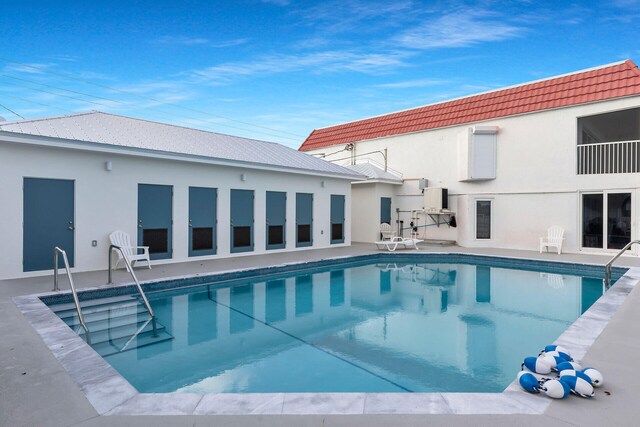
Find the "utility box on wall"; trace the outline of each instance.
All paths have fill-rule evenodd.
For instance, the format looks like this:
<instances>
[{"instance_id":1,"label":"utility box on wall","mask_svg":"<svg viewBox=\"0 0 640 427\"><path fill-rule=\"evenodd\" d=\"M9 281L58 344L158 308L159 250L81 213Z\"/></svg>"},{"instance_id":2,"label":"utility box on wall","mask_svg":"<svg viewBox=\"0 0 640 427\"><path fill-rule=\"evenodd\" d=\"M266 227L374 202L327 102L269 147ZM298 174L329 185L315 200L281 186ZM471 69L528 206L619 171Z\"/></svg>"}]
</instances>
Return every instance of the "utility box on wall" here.
<instances>
[{"instance_id":1,"label":"utility box on wall","mask_svg":"<svg viewBox=\"0 0 640 427\"><path fill-rule=\"evenodd\" d=\"M498 130L498 126L475 126L460 134L458 142L458 155L459 163L458 167L459 177L459 181L491 180L496 178L497 136Z\"/></svg>"},{"instance_id":2,"label":"utility box on wall","mask_svg":"<svg viewBox=\"0 0 640 427\"><path fill-rule=\"evenodd\" d=\"M448 209L448 190L445 188L434 187L425 189L424 198L424 209L428 212L440 212Z\"/></svg>"}]
</instances>

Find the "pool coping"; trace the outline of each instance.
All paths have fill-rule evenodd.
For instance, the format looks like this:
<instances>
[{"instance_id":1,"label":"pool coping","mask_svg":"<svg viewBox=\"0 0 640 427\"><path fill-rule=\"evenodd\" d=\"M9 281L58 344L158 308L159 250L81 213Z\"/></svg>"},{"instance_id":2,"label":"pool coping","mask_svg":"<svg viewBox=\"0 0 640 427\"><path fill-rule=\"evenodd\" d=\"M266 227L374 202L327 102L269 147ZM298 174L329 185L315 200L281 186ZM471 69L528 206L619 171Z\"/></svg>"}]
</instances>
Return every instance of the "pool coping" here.
<instances>
[{"instance_id":1,"label":"pool coping","mask_svg":"<svg viewBox=\"0 0 640 427\"><path fill-rule=\"evenodd\" d=\"M212 393L206 394L174 393L139 393L135 388L61 320L41 299L61 295L69 295L68 291L42 293L12 298L14 302L85 395L99 415L301 415L320 414L324 415L387 414L543 414L551 402L548 397L525 393L514 381L502 393L237 393ZM631 291L640 280L640 268L631 268L599 299L555 340L556 344L566 347L578 362L582 359ZM483 259L517 260L555 265L568 264L603 268L599 265L564 261L542 261L525 258L451 252L376 254L330 258L320 261L293 262L273 266L222 271L208 274L197 274L144 281L145 285L195 278L220 277L242 273L283 270L292 267L297 271L320 264L333 265L360 260L443 256L477 257ZM112 289L131 287L131 284L105 285L83 289L80 294Z\"/></svg>"}]
</instances>

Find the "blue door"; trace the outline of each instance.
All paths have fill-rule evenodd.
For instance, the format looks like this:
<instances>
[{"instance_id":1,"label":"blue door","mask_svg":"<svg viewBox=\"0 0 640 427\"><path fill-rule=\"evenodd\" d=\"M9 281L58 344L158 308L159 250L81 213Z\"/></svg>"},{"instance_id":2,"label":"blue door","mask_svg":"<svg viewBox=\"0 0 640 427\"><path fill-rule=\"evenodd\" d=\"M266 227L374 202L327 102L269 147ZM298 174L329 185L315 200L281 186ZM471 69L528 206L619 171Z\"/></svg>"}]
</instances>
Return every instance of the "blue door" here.
<instances>
[{"instance_id":1,"label":"blue door","mask_svg":"<svg viewBox=\"0 0 640 427\"><path fill-rule=\"evenodd\" d=\"M254 192L251 190L237 190L231 189L231 252L233 253L253 251L254 245L253 231L254 225Z\"/></svg>"},{"instance_id":2,"label":"blue door","mask_svg":"<svg viewBox=\"0 0 640 427\"><path fill-rule=\"evenodd\" d=\"M299 247L312 246L313 242L313 194L303 193L296 193L296 246Z\"/></svg>"},{"instance_id":3,"label":"blue door","mask_svg":"<svg viewBox=\"0 0 640 427\"><path fill-rule=\"evenodd\" d=\"M173 190L172 186L160 185L138 184L138 246L149 246L150 259L167 259L172 257L172 206Z\"/></svg>"},{"instance_id":4,"label":"blue door","mask_svg":"<svg viewBox=\"0 0 640 427\"><path fill-rule=\"evenodd\" d=\"M53 269L53 250L57 246L66 251L70 266L74 267L74 181L70 180L30 178L24 178L23 187L23 272ZM63 266L62 259L59 259L59 267Z\"/></svg>"},{"instance_id":5,"label":"blue door","mask_svg":"<svg viewBox=\"0 0 640 427\"><path fill-rule=\"evenodd\" d=\"M380 200L380 223L386 223L391 225L391 198L383 197Z\"/></svg>"},{"instance_id":6,"label":"blue door","mask_svg":"<svg viewBox=\"0 0 640 427\"><path fill-rule=\"evenodd\" d=\"M331 244L344 243L344 233L345 211L345 195L331 195L330 219L331 225Z\"/></svg>"},{"instance_id":7,"label":"blue door","mask_svg":"<svg viewBox=\"0 0 640 427\"><path fill-rule=\"evenodd\" d=\"M286 242L285 236L286 222L286 192L278 192L266 191L266 249L280 249L285 248Z\"/></svg>"},{"instance_id":8,"label":"blue door","mask_svg":"<svg viewBox=\"0 0 640 427\"><path fill-rule=\"evenodd\" d=\"M189 187L189 222L188 226L189 240L189 256L193 256L212 255L216 253L217 247L216 233L217 221L217 189L213 188Z\"/></svg>"}]
</instances>

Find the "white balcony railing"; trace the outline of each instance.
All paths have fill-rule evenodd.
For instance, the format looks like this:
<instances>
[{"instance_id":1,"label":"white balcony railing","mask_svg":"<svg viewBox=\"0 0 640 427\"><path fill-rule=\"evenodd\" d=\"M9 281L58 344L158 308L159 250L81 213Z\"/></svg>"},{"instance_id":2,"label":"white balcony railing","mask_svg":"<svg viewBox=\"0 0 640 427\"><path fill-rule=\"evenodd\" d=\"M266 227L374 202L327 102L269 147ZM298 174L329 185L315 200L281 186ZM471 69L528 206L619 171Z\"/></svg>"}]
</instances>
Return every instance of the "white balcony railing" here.
<instances>
[{"instance_id":1,"label":"white balcony railing","mask_svg":"<svg viewBox=\"0 0 640 427\"><path fill-rule=\"evenodd\" d=\"M633 141L624 141L577 145L577 174L599 174L622 173L631 173L640 172L640 141L637 140Z\"/></svg>"}]
</instances>

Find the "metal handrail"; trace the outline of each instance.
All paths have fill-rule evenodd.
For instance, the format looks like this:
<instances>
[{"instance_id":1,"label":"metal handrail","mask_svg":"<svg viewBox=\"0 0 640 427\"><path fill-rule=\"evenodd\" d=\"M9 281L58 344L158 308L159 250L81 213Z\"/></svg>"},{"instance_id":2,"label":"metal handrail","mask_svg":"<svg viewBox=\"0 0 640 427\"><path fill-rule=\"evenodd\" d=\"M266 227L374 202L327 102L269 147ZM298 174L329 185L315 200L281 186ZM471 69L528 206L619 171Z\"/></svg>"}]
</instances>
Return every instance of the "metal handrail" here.
<instances>
[{"instance_id":1,"label":"metal handrail","mask_svg":"<svg viewBox=\"0 0 640 427\"><path fill-rule=\"evenodd\" d=\"M611 277L611 272L612 264L627 250L634 244L640 244L640 240L634 240L636 241L631 241L620 250L605 266L605 277L603 281L606 288L610 287Z\"/></svg>"},{"instance_id":2,"label":"metal handrail","mask_svg":"<svg viewBox=\"0 0 640 427\"><path fill-rule=\"evenodd\" d=\"M152 318L155 318L153 311L145 294L134 272L130 262L127 256L121 247L116 245L111 244L109 248L108 255L108 284L112 284L112 259L111 255L113 250L119 251L123 258L125 262L125 266L127 270L131 275L136 285L141 296L148 311Z\"/></svg>"},{"instance_id":3,"label":"metal handrail","mask_svg":"<svg viewBox=\"0 0 640 427\"><path fill-rule=\"evenodd\" d=\"M59 291L58 278L58 253L62 254L64 265L69 282L75 306L79 321L82 327L85 331L87 336L88 341L90 341L89 335L89 331L84 320L79 301L72 277L70 271L68 259L65 251L57 246L54 249L54 286L53 291Z\"/></svg>"}]
</instances>

